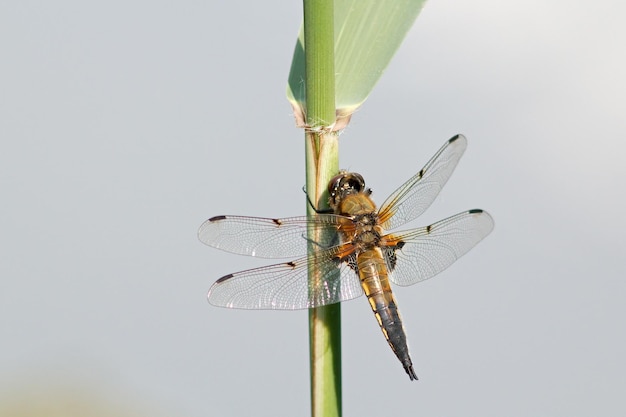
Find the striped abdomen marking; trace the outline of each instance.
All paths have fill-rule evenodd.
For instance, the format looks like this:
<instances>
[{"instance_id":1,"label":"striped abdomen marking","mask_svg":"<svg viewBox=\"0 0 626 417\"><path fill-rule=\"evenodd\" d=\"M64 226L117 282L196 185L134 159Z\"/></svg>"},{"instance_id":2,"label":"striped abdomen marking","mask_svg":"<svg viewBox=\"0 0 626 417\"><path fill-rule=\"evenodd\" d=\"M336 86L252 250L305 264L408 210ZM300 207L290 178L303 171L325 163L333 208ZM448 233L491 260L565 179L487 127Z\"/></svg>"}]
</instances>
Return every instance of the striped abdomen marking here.
<instances>
[{"instance_id":1,"label":"striped abdomen marking","mask_svg":"<svg viewBox=\"0 0 626 417\"><path fill-rule=\"evenodd\" d=\"M417 379L408 350L406 336L398 308L389 283L387 267L380 248L375 247L361 253L357 257L358 270L362 286L383 333L393 351L401 362L411 380Z\"/></svg>"}]
</instances>

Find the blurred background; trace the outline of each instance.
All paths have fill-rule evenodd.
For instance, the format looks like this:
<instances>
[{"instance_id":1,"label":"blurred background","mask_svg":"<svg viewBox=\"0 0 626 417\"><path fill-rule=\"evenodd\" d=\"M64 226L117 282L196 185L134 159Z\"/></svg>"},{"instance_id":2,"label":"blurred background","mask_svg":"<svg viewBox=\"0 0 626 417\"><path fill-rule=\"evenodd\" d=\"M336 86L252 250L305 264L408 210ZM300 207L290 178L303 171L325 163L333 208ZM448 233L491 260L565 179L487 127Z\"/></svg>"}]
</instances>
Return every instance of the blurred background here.
<instances>
[{"instance_id":1,"label":"blurred background","mask_svg":"<svg viewBox=\"0 0 626 417\"><path fill-rule=\"evenodd\" d=\"M284 91L301 16L301 3L272 0L263 2L130 1L86 2L63 0L0 3L0 246L0 416L293 416L309 414L307 312L229 311L208 305L205 294L214 280L227 273L270 263L213 250L197 241L196 230L205 219L222 213L277 217L305 213L303 133L295 127ZM593 2L554 0L517 2L432 0L427 4L378 86L341 137L341 167L361 172L379 202L423 165L446 140L458 132L467 135L470 147L440 197L415 225L424 225L470 207L487 209L497 223L493 234L437 278L395 292L404 318L419 382L410 382L380 333L365 298L343 304L344 415L415 416L623 416L626 412L626 331L625 193L626 111L625 3L607 0Z\"/></svg>"}]
</instances>

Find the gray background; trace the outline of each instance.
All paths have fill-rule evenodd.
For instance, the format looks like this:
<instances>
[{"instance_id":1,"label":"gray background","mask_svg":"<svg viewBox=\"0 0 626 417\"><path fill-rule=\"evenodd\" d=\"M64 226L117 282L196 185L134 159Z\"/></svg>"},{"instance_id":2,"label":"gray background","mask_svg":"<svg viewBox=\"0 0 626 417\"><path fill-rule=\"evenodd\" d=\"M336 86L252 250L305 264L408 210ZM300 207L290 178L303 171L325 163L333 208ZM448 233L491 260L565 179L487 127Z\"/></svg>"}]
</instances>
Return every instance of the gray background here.
<instances>
[{"instance_id":1,"label":"gray background","mask_svg":"<svg viewBox=\"0 0 626 417\"><path fill-rule=\"evenodd\" d=\"M207 218L216 214L299 215L305 210L302 132L295 128L283 93L301 15L301 2L254 2L134 1L82 2L3 2L0 6L0 246L0 415L54 415L285 416L308 415L307 312L232 311L208 306L204 295L213 281L224 274L269 262L222 253L198 243L195 230ZM489 210L497 221L494 233L450 269L424 284L396 290L420 381L411 383L384 340L364 298L343 304L344 415L445 416L622 416L626 412L625 253L625 187L626 5L617 1L529 1L523 2L434 0L428 3L380 83L341 138L341 166L364 174L378 202L422 166L446 139L461 131L469 138L469 149L442 194L416 226L475 206Z\"/></svg>"}]
</instances>

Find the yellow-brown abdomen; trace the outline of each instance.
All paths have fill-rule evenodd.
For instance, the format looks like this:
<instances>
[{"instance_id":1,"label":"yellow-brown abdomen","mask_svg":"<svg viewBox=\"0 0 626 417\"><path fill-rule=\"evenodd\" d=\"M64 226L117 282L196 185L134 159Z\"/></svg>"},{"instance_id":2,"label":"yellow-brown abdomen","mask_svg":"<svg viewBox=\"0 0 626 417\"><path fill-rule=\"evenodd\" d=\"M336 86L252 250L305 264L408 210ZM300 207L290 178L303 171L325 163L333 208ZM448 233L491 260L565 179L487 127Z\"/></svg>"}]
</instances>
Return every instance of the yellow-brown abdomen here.
<instances>
[{"instance_id":1,"label":"yellow-brown abdomen","mask_svg":"<svg viewBox=\"0 0 626 417\"><path fill-rule=\"evenodd\" d=\"M357 264L361 284L383 333L390 346L404 367L411 380L417 379L409 354L406 337L399 311L390 286L386 262L379 247L374 247L357 255Z\"/></svg>"}]
</instances>

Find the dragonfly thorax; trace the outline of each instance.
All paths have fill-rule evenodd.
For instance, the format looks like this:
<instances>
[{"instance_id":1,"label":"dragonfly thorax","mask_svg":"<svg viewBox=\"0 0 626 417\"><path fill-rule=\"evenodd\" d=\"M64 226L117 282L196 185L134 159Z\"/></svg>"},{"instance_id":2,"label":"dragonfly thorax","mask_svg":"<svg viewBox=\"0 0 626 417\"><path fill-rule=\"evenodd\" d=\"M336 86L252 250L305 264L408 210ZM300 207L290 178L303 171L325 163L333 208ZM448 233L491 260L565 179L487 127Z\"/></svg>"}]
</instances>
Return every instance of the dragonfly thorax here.
<instances>
[{"instance_id":1,"label":"dragonfly thorax","mask_svg":"<svg viewBox=\"0 0 626 417\"><path fill-rule=\"evenodd\" d=\"M354 229L354 233L351 237L351 241L357 249L358 253L370 249L379 245L381 240L382 230L381 226L378 225L376 212L375 212L353 216Z\"/></svg>"},{"instance_id":2,"label":"dragonfly thorax","mask_svg":"<svg viewBox=\"0 0 626 417\"><path fill-rule=\"evenodd\" d=\"M335 215L336 214L353 217L356 216L361 216L371 214L375 216L376 214L376 206L369 194L362 192L357 194L350 194L343 197L334 208Z\"/></svg>"}]
</instances>

